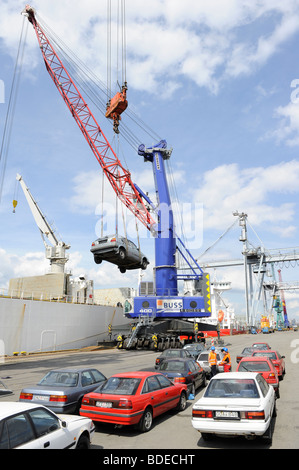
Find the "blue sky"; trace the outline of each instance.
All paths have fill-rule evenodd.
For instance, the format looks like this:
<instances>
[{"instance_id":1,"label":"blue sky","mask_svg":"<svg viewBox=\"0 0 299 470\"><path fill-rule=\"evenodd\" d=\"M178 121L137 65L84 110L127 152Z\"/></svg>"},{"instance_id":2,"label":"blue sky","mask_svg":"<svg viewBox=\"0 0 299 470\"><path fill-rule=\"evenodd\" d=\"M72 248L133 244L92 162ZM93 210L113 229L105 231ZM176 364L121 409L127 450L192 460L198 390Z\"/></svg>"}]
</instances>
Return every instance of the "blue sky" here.
<instances>
[{"instance_id":1,"label":"blue sky","mask_svg":"<svg viewBox=\"0 0 299 470\"><path fill-rule=\"evenodd\" d=\"M298 247L299 137L299 1L212 0L208 2L197 0L153 0L149 2L126 0L127 75L129 108L172 147L171 166L180 203L198 209L195 241L191 242L193 254L197 257L213 244L235 220L232 213L235 209L248 214L250 240L256 247L263 243L266 249ZM7 159L0 209L1 220L0 243L0 287L7 288L9 278L46 273L48 268L41 237L19 186L17 212L12 214L12 201L16 190L15 175L21 174L49 221L54 223L63 241L70 244L68 268L75 276L84 273L95 282L95 288L111 286L137 286L138 271L123 276L115 266L105 263L100 266L95 265L89 250L92 241L98 236L101 205L101 170L45 69L33 28L29 24L24 59ZM40 0L32 4L40 16L103 82L107 80L106 0L87 0L81 4L63 0L59 2ZM17 0L1 1L0 36L0 125L2 134L23 18L20 13L26 4ZM120 156L132 173L134 182L151 194L154 188L151 170L120 135ZM207 253L205 260L241 258L240 229L237 225ZM240 269L217 270L217 277L232 281L234 289L225 297L234 304L236 313L244 314L243 279ZM140 226L141 248L152 261L143 279L151 280L154 258L154 243ZM155 141L131 122L129 114L122 119L140 141L149 147ZM91 104L91 108L112 145L117 146L111 126ZM299 291L287 295L287 307L291 318L299 314ZM299 281L299 267L282 266L282 276L285 281ZM115 209L115 198L105 185L105 202ZM116 74L113 70L111 83L116 84ZM114 52L116 36L114 32L112 48ZM105 221L113 226L114 218ZM1 161L1 175L4 169Z\"/></svg>"}]
</instances>

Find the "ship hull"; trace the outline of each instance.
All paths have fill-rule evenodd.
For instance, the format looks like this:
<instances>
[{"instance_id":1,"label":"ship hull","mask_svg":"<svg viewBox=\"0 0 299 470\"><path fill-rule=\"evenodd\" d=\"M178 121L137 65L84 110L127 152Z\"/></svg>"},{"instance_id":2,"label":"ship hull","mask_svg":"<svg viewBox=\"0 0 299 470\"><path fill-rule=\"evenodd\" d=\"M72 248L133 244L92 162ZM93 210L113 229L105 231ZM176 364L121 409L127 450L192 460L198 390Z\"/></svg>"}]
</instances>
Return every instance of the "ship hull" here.
<instances>
[{"instance_id":1,"label":"ship hull","mask_svg":"<svg viewBox=\"0 0 299 470\"><path fill-rule=\"evenodd\" d=\"M31 352L75 349L95 345L99 342L114 340L117 335L117 327L127 325L130 321L122 315L124 310L120 307L41 301L5 298L0 298L0 356L11 355L17 352ZM109 325L112 325L112 334L109 334Z\"/></svg>"}]
</instances>

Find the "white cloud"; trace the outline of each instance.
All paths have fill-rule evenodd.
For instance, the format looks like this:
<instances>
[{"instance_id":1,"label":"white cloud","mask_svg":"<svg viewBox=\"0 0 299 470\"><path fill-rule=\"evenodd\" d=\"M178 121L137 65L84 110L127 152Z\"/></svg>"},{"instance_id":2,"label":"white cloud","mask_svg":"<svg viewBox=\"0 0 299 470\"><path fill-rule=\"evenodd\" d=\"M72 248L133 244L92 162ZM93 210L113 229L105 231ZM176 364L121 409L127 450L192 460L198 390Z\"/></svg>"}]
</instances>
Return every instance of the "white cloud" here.
<instances>
[{"instance_id":1,"label":"white cloud","mask_svg":"<svg viewBox=\"0 0 299 470\"><path fill-rule=\"evenodd\" d=\"M280 2L276 0L217 0L210 2L191 0L152 0L148 3L137 0L129 0L126 5L127 69L130 87L168 97L182 86L182 79L187 78L200 87L206 87L213 93L217 92L224 77L236 77L243 74L251 74L266 63L280 48L289 39L299 31L299 3L291 0ZM106 10L97 0L90 0L74 5L68 0L55 5L49 0L40 0L37 6L37 12L83 61L89 64L106 81ZM20 12L24 7L22 0L15 0L2 5L0 24L0 35L8 52L15 57L18 39L16 32L21 30ZM40 61L36 38L29 24L28 37L28 53L25 59L26 70L31 73ZM261 20L268 21L269 32L266 37L255 26ZM247 27L246 39L239 39L243 27ZM116 32L113 36L113 48L116 41Z\"/></svg>"},{"instance_id":2,"label":"white cloud","mask_svg":"<svg viewBox=\"0 0 299 470\"><path fill-rule=\"evenodd\" d=\"M214 228L216 229L228 227L232 222L232 212L237 209L247 213L250 219L255 226L268 224L268 230L283 234L285 236L294 234L295 202L275 203L272 196L278 193L292 194L299 191L299 162L295 160L267 167L257 167L241 170L238 164L223 165L204 173L202 186L194 194L194 200L204 202L204 229Z\"/></svg>"}]
</instances>

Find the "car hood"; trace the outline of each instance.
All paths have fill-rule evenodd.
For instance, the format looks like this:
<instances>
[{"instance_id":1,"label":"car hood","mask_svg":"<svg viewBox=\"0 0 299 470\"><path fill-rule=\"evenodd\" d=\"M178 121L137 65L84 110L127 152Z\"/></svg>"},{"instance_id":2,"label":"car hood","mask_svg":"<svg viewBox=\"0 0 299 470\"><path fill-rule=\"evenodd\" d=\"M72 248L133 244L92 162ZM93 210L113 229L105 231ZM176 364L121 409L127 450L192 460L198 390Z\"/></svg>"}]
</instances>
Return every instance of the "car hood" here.
<instances>
[{"instance_id":1,"label":"car hood","mask_svg":"<svg viewBox=\"0 0 299 470\"><path fill-rule=\"evenodd\" d=\"M226 408L230 409L237 408L235 409L246 408L258 408L261 404L261 398L217 398L205 398L203 397L194 404L193 408L196 409L208 408L225 410Z\"/></svg>"}]
</instances>

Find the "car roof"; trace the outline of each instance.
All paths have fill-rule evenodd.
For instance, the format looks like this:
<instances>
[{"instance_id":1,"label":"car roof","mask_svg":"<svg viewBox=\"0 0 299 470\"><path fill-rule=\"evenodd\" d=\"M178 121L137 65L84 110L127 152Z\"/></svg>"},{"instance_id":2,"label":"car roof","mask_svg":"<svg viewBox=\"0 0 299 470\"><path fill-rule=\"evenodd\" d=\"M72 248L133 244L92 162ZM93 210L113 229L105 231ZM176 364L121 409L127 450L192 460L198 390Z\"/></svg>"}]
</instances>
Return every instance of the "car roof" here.
<instances>
[{"instance_id":1,"label":"car roof","mask_svg":"<svg viewBox=\"0 0 299 470\"><path fill-rule=\"evenodd\" d=\"M163 375L158 372L146 371L132 371L130 372L124 372L112 375L112 376L109 377L114 377L133 378L145 378L149 376L159 375Z\"/></svg>"},{"instance_id":2,"label":"car roof","mask_svg":"<svg viewBox=\"0 0 299 470\"><path fill-rule=\"evenodd\" d=\"M1 401L0 404L0 419L2 419L11 415L22 412L32 409L36 408L43 407L42 405L32 404L34 403L13 402L7 402Z\"/></svg>"},{"instance_id":3,"label":"car roof","mask_svg":"<svg viewBox=\"0 0 299 470\"><path fill-rule=\"evenodd\" d=\"M79 372L87 370L94 370L97 368L93 367L71 367L67 368L62 368L49 370L47 373L52 372Z\"/></svg>"},{"instance_id":4,"label":"car roof","mask_svg":"<svg viewBox=\"0 0 299 470\"><path fill-rule=\"evenodd\" d=\"M176 358L173 357L165 359L165 362L173 362L171 361L179 362L177 361L182 362L187 362L191 360L191 361L193 360L192 357L184 358L179 358L181 357ZM164 362L163 363L164 365Z\"/></svg>"},{"instance_id":5,"label":"car roof","mask_svg":"<svg viewBox=\"0 0 299 470\"><path fill-rule=\"evenodd\" d=\"M227 372L223 373L219 373L212 377L211 380L230 379L255 379L259 373L255 372Z\"/></svg>"},{"instance_id":6,"label":"car roof","mask_svg":"<svg viewBox=\"0 0 299 470\"><path fill-rule=\"evenodd\" d=\"M254 351L254 353L258 352L260 353L264 352L262 353L268 353L266 354L272 353L276 353L276 355L278 351L270 349L264 350L260 350L258 349Z\"/></svg>"},{"instance_id":7,"label":"car roof","mask_svg":"<svg viewBox=\"0 0 299 470\"><path fill-rule=\"evenodd\" d=\"M269 361L270 363L270 359L268 357L264 356L248 356L250 357L246 357L242 358L240 362L259 361L259 362L263 360L265 361ZM258 351L261 352L263 351Z\"/></svg>"}]
</instances>

